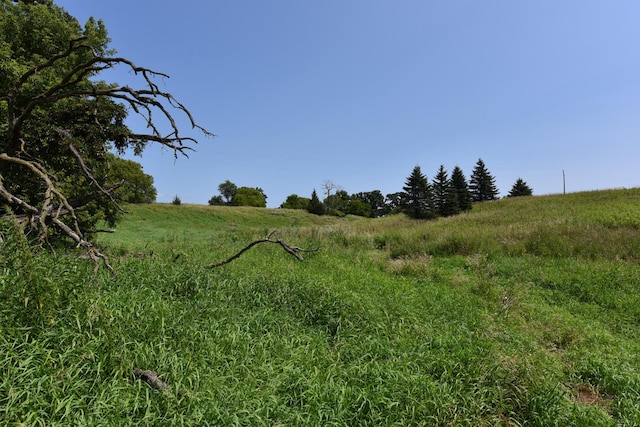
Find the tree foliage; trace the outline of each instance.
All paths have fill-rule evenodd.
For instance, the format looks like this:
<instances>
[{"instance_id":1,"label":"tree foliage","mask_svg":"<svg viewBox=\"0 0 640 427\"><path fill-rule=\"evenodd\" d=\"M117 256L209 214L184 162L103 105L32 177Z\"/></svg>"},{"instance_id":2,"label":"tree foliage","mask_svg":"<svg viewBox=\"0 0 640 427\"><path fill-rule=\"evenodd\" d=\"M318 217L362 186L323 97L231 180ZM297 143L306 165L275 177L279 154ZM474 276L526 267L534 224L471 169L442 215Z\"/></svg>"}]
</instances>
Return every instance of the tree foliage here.
<instances>
[{"instance_id":1,"label":"tree foliage","mask_svg":"<svg viewBox=\"0 0 640 427\"><path fill-rule=\"evenodd\" d=\"M461 211L460 210L458 203L457 193L454 188L443 165L441 165L434 179L432 184L434 207L438 215L445 217L457 214Z\"/></svg>"},{"instance_id":2,"label":"tree foliage","mask_svg":"<svg viewBox=\"0 0 640 427\"><path fill-rule=\"evenodd\" d=\"M344 190L341 189L325 198L323 202L325 207L325 211L331 215L338 216L343 216L347 214L349 210L350 197L348 193Z\"/></svg>"},{"instance_id":3,"label":"tree foliage","mask_svg":"<svg viewBox=\"0 0 640 427\"><path fill-rule=\"evenodd\" d=\"M402 211L402 207L405 194L404 192L396 192L394 193L390 193L385 196L385 200L386 210L390 213L398 213Z\"/></svg>"},{"instance_id":4,"label":"tree foliage","mask_svg":"<svg viewBox=\"0 0 640 427\"><path fill-rule=\"evenodd\" d=\"M352 204L357 200L368 206L368 215L364 215L355 213L356 209L354 208L350 208L350 213L363 216L379 217L388 214L389 210L385 201L385 198L379 190L371 190L373 191L356 193L351 196ZM363 213L367 212L363 209Z\"/></svg>"},{"instance_id":5,"label":"tree foliage","mask_svg":"<svg viewBox=\"0 0 640 427\"><path fill-rule=\"evenodd\" d=\"M106 178L110 184L109 186L114 186L122 181L122 184L115 192L118 199L126 203L155 203L158 192L154 186L154 178L150 175L144 173L142 165L134 161L121 158L109 153L107 154L108 164L108 173Z\"/></svg>"},{"instance_id":6,"label":"tree foliage","mask_svg":"<svg viewBox=\"0 0 640 427\"><path fill-rule=\"evenodd\" d=\"M479 159L474 168L470 180L469 186L473 202L480 202L498 199L498 191L495 183L495 179L488 170L482 159Z\"/></svg>"},{"instance_id":7,"label":"tree foliage","mask_svg":"<svg viewBox=\"0 0 640 427\"><path fill-rule=\"evenodd\" d=\"M307 207L307 211L313 214L320 215L324 215L325 213L325 208L321 201L320 201L318 196L316 190L314 189L311 196L310 201Z\"/></svg>"},{"instance_id":8,"label":"tree foliage","mask_svg":"<svg viewBox=\"0 0 640 427\"><path fill-rule=\"evenodd\" d=\"M451 176L451 186L455 194L459 210L463 212L468 211L472 209L472 197L467 181L463 172L460 167L456 166L453 170Z\"/></svg>"},{"instance_id":9,"label":"tree foliage","mask_svg":"<svg viewBox=\"0 0 640 427\"><path fill-rule=\"evenodd\" d=\"M233 182L227 180L218 185L218 190L222 196L225 200L226 204L231 204L232 201L238 188Z\"/></svg>"},{"instance_id":10,"label":"tree foliage","mask_svg":"<svg viewBox=\"0 0 640 427\"><path fill-rule=\"evenodd\" d=\"M431 187L426 176L421 171L420 166L415 166L410 175L407 179L403 188L404 192L404 196L402 205L403 211L412 218L417 219L433 219L436 215L433 202Z\"/></svg>"},{"instance_id":11,"label":"tree foliage","mask_svg":"<svg viewBox=\"0 0 640 427\"><path fill-rule=\"evenodd\" d=\"M180 133L173 115L177 111L185 114L192 127L210 135L206 130L196 124L188 110L169 93L164 91L154 82L155 78L169 76L136 65L128 59L115 56L115 52L108 49L109 38L103 22L90 19L82 29L78 21L61 8L47 1L13 2L0 0L0 196L11 211L21 218L26 233L37 236L41 243L54 236L65 236L86 250L96 265L99 259L107 260L85 237L84 231L101 219L110 222L117 220L119 196L109 184L114 179L104 172L112 148L121 153L130 149L137 155L150 143L155 142L171 149L176 157L191 149L189 144L197 140ZM136 89L107 83L96 78L101 71L121 66L139 76L141 87ZM137 133L125 125L125 120L131 110L142 117L148 129L143 133Z\"/></svg>"},{"instance_id":12,"label":"tree foliage","mask_svg":"<svg viewBox=\"0 0 640 427\"><path fill-rule=\"evenodd\" d=\"M261 188L240 187L236 190L231 203L234 206L243 206L262 207L266 207L266 201L267 197Z\"/></svg>"},{"instance_id":13,"label":"tree foliage","mask_svg":"<svg viewBox=\"0 0 640 427\"><path fill-rule=\"evenodd\" d=\"M225 205L226 203L221 195L214 195L209 199L208 204L213 206L214 205Z\"/></svg>"},{"instance_id":14,"label":"tree foliage","mask_svg":"<svg viewBox=\"0 0 640 427\"><path fill-rule=\"evenodd\" d=\"M310 202L310 198L301 197L296 194L290 194L286 199L280 206L280 208L287 209L307 209Z\"/></svg>"},{"instance_id":15,"label":"tree foliage","mask_svg":"<svg viewBox=\"0 0 640 427\"><path fill-rule=\"evenodd\" d=\"M520 178L519 177L512 187L507 197L530 196L533 194L533 190L529 187L525 181Z\"/></svg>"}]
</instances>

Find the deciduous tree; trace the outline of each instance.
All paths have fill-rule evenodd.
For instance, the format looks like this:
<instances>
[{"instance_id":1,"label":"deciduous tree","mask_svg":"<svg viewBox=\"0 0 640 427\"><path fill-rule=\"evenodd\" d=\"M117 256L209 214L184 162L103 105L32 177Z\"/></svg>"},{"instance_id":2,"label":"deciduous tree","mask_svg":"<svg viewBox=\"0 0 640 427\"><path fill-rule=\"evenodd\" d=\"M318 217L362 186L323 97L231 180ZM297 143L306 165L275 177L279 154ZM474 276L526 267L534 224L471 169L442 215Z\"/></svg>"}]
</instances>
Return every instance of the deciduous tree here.
<instances>
[{"instance_id":1,"label":"deciduous tree","mask_svg":"<svg viewBox=\"0 0 640 427\"><path fill-rule=\"evenodd\" d=\"M231 202L232 205L239 206L266 207L266 200L267 198L262 189L258 188L243 187L239 187L236 191Z\"/></svg>"},{"instance_id":2,"label":"deciduous tree","mask_svg":"<svg viewBox=\"0 0 640 427\"><path fill-rule=\"evenodd\" d=\"M385 204L387 209L389 213L397 213L401 211L405 194L404 192L397 192L393 193L390 193L385 196Z\"/></svg>"},{"instance_id":3,"label":"deciduous tree","mask_svg":"<svg viewBox=\"0 0 640 427\"><path fill-rule=\"evenodd\" d=\"M326 212L332 215L343 216L347 214L349 209L350 195L344 190L337 190L335 194L332 194L326 198L325 198L323 202L325 206Z\"/></svg>"},{"instance_id":4,"label":"deciduous tree","mask_svg":"<svg viewBox=\"0 0 640 427\"><path fill-rule=\"evenodd\" d=\"M155 203L158 192L154 186L154 180L152 176L145 173L140 163L118 157L112 154L107 154L108 164L108 171L106 179L111 183L110 187L123 180L122 185L114 192L121 201L128 203Z\"/></svg>"},{"instance_id":5,"label":"deciduous tree","mask_svg":"<svg viewBox=\"0 0 640 427\"><path fill-rule=\"evenodd\" d=\"M210 198L208 202L209 205L214 206L224 205L226 204L222 196L220 195L215 195Z\"/></svg>"},{"instance_id":6,"label":"deciduous tree","mask_svg":"<svg viewBox=\"0 0 640 427\"><path fill-rule=\"evenodd\" d=\"M220 193L225 200L227 205L231 203L238 188L233 182L227 180L220 184L219 183L218 189Z\"/></svg>"},{"instance_id":7,"label":"deciduous tree","mask_svg":"<svg viewBox=\"0 0 640 427\"><path fill-rule=\"evenodd\" d=\"M113 223L116 218L118 198L103 171L112 148L120 152L130 149L139 155L147 145L154 142L173 150L175 156L186 153L195 138L181 134L174 116L176 112L184 113L192 127L210 135L208 131L196 124L188 110L170 94L155 83L155 77L166 78L165 74L141 67L109 50L107 32L103 23L92 18L82 28L76 19L58 6L43 1L15 2L0 0L0 195L8 209L24 220L25 231L43 243L53 234L67 237L86 250L97 266L99 259L107 260L88 240L83 232L101 218ZM117 67L123 68L140 77L140 88L107 83L96 78L100 72ZM141 134L124 125L129 111L141 115L147 129Z\"/></svg>"},{"instance_id":8,"label":"deciduous tree","mask_svg":"<svg viewBox=\"0 0 640 427\"><path fill-rule=\"evenodd\" d=\"M301 197L296 194L290 194L287 198L280 206L280 208L287 209L307 209L309 204L310 200L309 198Z\"/></svg>"},{"instance_id":9,"label":"deciduous tree","mask_svg":"<svg viewBox=\"0 0 640 427\"><path fill-rule=\"evenodd\" d=\"M389 210L385 202L385 198L379 190L373 190L373 191L357 193L352 195L351 198L352 201L356 199L361 201L369 206L370 212L370 216L377 217L385 215L389 213Z\"/></svg>"}]
</instances>

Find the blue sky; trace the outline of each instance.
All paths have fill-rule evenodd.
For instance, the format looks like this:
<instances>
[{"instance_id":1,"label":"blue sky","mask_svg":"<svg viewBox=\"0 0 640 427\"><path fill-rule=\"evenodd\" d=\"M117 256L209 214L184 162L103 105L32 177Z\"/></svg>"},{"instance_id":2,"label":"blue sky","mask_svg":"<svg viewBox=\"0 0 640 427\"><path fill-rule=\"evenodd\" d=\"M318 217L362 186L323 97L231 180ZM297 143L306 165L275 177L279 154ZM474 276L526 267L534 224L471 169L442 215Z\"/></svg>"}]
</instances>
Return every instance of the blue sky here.
<instances>
[{"instance_id":1,"label":"blue sky","mask_svg":"<svg viewBox=\"0 0 640 427\"><path fill-rule=\"evenodd\" d=\"M217 135L214 139L201 138L195 153L174 162L172 153L151 144L138 160L155 180L159 202L169 202L177 194L183 202L205 204L227 178L239 186L260 187L267 193L269 207L278 207L290 193L308 197L328 179L351 194L378 189L384 194L399 191L416 164L431 180L442 163L449 172L458 164L468 177L478 159L483 158L503 197L518 178L523 178L537 195L563 192L562 171L566 171L566 192L640 186L640 53L640 3L636 0L597 1L589 0L488 1L466 0L435 1L415 0L194 0L186 3L173 0L60 0L55 2L84 23L89 16L104 20L118 55L171 76L158 82L189 108L199 123ZM104 75L106 80L133 85L136 79L124 71Z\"/></svg>"}]
</instances>

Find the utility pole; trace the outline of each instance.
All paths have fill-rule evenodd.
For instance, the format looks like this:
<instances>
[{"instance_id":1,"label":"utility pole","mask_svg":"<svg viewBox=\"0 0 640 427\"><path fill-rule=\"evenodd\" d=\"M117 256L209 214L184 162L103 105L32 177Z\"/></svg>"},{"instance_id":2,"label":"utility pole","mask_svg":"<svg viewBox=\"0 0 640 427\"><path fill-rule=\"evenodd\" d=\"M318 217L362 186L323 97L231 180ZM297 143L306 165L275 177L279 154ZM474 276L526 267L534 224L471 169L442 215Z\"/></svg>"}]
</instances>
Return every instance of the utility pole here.
<instances>
[{"instance_id":1,"label":"utility pole","mask_svg":"<svg viewBox=\"0 0 640 427\"><path fill-rule=\"evenodd\" d=\"M563 194L566 194L566 189L565 172L563 168L562 172L563 176Z\"/></svg>"}]
</instances>

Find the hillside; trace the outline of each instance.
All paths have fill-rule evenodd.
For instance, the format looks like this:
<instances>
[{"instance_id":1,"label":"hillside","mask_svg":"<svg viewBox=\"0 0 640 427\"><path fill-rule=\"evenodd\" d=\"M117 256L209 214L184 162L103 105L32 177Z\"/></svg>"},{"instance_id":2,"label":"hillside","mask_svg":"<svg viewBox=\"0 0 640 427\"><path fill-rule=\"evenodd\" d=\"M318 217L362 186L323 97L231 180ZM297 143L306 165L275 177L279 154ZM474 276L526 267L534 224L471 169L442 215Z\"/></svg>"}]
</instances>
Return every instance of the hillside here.
<instances>
[{"instance_id":1,"label":"hillside","mask_svg":"<svg viewBox=\"0 0 640 427\"><path fill-rule=\"evenodd\" d=\"M104 269L93 275L91 265L70 256L29 255L19 243L2 246L0 321L0 424L211 425L640 425L640 188L508 199L477 205L467 214L429 222L413 221L400 215L376 219L317 217L302 211L158 204L128 207L131 212L112 234L101 235L119 275L114 280ZM209 270L202 266L232 256L254 240L270 234L304 250L300 262L276 245L259 244L228 265ZM171 387L159 392L138 378L136 369L154 370Z\"/></svg>"}]
</instances>

